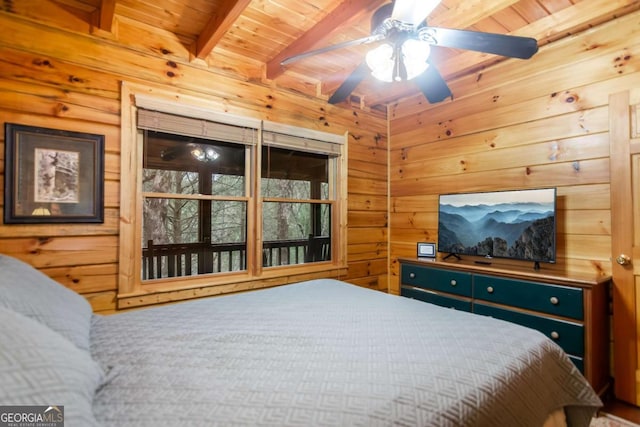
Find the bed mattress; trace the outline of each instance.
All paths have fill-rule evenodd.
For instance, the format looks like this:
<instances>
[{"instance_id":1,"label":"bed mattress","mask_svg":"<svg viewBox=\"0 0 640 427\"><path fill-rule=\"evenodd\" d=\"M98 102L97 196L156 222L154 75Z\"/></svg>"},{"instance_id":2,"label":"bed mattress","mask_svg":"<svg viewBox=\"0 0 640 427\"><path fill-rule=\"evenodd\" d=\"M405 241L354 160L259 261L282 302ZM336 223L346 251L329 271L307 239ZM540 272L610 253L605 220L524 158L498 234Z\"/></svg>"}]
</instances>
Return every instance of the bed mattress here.
<instances>
[{"instance_id":1,"label":"bed mattress","mask_svg":"<svg viewBox=\"0 0 640 427\"><path fill-rule=\"evenodd\" d=\"M496 319L453 310L336 281L323 279L266 289L93 318L91 333L91 354L108 371L108 379L94 397L93 408L96 417L104 426L470 426L541 426L550 413L565 406L568 426L586 426L601 402L575 366L557 345L537 331Z\"/></svg>"}]
</instances>

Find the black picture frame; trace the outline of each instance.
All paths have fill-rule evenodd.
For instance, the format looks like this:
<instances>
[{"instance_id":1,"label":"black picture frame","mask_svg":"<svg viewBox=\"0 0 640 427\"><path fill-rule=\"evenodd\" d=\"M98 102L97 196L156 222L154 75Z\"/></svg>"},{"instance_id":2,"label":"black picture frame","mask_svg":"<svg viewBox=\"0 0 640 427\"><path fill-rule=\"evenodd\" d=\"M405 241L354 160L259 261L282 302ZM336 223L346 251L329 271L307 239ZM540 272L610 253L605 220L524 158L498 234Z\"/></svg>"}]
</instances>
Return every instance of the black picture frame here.
<instances>
[{"instance_id":1,"label":"black picture frame","mask_svg":"<svg viewBox=\"0 0 640 427\"><path fill-rule=\"evenodd\" d=\"M104 223L104 135L77 132L10 123L5 124L4 224L79 223Z\"/></svg>"}]
</instances>

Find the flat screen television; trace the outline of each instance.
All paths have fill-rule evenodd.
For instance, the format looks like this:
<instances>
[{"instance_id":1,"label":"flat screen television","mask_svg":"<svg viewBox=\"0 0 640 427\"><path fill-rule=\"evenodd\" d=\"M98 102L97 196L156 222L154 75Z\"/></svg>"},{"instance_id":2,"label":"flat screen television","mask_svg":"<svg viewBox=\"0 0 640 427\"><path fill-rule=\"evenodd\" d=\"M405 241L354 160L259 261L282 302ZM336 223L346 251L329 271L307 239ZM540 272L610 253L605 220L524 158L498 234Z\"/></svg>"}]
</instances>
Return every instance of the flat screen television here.
<instances>
[{"instance_id":1,"label":"flat screen television","mask_svg":"<svg viewBox=\"0 0 640 427\"><path fill-rule=\"evenodd\" d=\"M539 262L554 263L556 259L556 189L552 188L505 191L445 194L439 196L438 231L438 251L453 256L467 255L480 256L487 258L506 258L520 260L533 261L536 269L540 267Z\"/></svg>"}]
</instances>

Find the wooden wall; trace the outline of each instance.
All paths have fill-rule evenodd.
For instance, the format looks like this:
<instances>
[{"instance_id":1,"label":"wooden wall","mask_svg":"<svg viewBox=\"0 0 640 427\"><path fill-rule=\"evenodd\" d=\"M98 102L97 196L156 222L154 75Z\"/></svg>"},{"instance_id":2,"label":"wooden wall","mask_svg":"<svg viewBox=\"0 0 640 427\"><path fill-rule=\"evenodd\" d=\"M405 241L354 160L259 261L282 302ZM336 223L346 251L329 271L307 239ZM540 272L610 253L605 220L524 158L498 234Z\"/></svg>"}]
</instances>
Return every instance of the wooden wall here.
<instances>
[{"instance_id":1,"label":"wooden wall","mask_svg":"<svg viewBox=\"0 0 640 427\"><path fill-rule=\"evenodd\" d=\"M387 272L391 273L389 291L398 293L397 257L415 255L415 242L437 240L437 197L439 193L556 186L559 196L558 263L550 268L565 272L610 273L610 203L607 95L640 85L640 11L540 49L539 53L528 61L512 60L468 77L449 82L456 100L429 106L420 94L389 108L390 149L387 153L387 122L383 116L360 110L348 111L297 94L280 92L258 79L233 79L222 67L190 62L189 53L166 34L166 49L129 36L136 32L120 23L120 41L82 27L60 30L0 11L0 121L102 134L106 135L105 224L95 225L0 225L0 251L25 260L66 285L86 295L98 311L114 309L117 285L120 181L120 84L122 80L186 91L210 100L212 109L337 133L349 130L348 273L344 279L360 285L387 290ZM0 136L0 156L4 156L4 133ZM0 161L0 180L5 173Z\"/></svg>"},{"instance_id":2,"label":"wooden wall","mask_svg":"<svg viewBox=\"0 0 640 427\"><path fill-rule=\"evenodd\" d=\"M608 95L640 85L640 11L626 16L547 46L542 46L538 54L528 61L511 60L468 77L449 82L455 99L433 106L417 96L390 108L390 247L391 269L390 292L399 293L397 257L415 257L417 241L437 241L437 217L438 195L444 193L547 187L558 187L558 256L556 264L542 266L562 273L611 274L611 192L609 170Z\"/></svg>"},{"instance_id":3,"label":"wooden wall","mask_svg":"<svg viewBox=\"0 0 640 427\"><path fill-rule=\"evenodd\" d=\"M387 121L380 114L345 110L297 94L280 92L259 80L237 80L220 72L221 67L189 62L189 53L167 34L164 48L158 40L163 34L156 34L153 43L139 37L130 40L129 46L122 46L135 31L121 22L119 30L122 40L114 40L115 35L94 35L81 23L65 31L36 23L0 11L0 102L0 121L106 135L105 170L105 223L97 225L67 224L28 225L0 225L0 253L12 255L35 266L50 276L87 297L97 312L114 310L117 289L120 186L120 83L126 81L181 91L207 99L214 111L225 112L340 134L349 131L348 214L348 274L341 278L356 284L387 291ZM4 159L4 128L0 136L0 156ZM0 180L4 178L4 160L0 165ZM1 193L5 185L0 181Z\"/></svg>"}]
</instances>

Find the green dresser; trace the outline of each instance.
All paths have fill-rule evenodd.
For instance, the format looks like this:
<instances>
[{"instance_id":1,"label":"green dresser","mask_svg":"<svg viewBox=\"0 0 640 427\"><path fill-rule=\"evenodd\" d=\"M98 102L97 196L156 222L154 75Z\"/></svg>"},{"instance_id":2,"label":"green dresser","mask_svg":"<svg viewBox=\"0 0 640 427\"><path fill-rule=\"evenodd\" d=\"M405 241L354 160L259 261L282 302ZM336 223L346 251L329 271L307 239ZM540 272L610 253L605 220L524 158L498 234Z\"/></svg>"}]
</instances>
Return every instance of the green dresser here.
<instances>
[{"instance_id":1,"label":"green dresser","mask_svg":"<svg viewBox=\"0 0 640 427\"><path fill-rule=\"evenodd\" d=\"M585 375L596 391L604 391L609 382L608 350L609 346L608 327L608 289L610 280L607 276L596 280L563 276L524 270L504 269L455 262L412 260L400 260L400 295L445 307L493 317L535 329L541 332L558 344Z\"/></svg>"}]
</instances>

